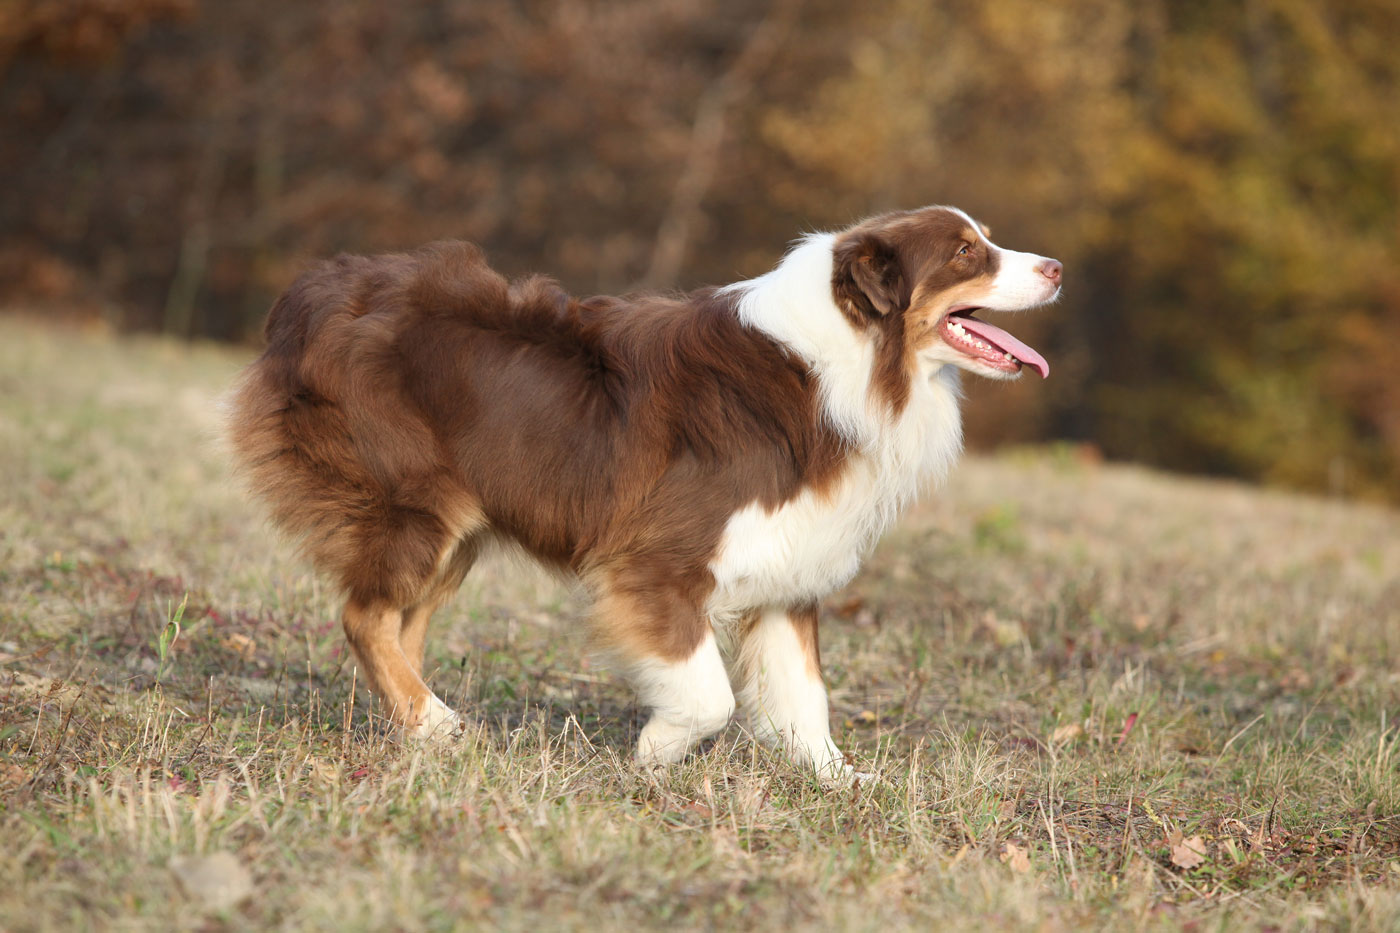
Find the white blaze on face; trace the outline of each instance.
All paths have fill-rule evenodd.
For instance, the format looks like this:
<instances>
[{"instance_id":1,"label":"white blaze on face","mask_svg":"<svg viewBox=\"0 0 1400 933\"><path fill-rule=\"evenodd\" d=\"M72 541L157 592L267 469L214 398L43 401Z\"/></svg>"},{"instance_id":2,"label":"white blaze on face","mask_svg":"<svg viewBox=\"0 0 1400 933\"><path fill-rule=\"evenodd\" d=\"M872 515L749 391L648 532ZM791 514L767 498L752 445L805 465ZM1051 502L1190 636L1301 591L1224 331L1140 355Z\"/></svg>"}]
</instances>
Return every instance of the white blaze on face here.
<instances>
[{"instance_id":1,"label":"white blaze on face","mask_svg":"<svg viewBox=\"0 0 1400 933\"><path fill-rule=\"evenodd\" d=\"M978 301L978 306L994 311L1022 310L1053 300L1059 290L1059 285L1041 272L1051 260L1033 253L1021 252L990 246L999 256L999 265L990 287Z\"/></svg>"}]
</instances>

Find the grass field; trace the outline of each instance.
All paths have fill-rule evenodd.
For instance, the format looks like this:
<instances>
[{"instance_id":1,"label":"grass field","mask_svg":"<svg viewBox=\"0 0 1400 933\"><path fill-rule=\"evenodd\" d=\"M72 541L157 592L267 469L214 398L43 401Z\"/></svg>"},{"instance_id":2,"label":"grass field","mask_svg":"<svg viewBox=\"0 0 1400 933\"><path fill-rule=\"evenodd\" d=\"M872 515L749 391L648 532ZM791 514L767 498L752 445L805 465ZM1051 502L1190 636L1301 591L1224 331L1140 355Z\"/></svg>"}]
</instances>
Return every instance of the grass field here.
<instances>
[{"instance_id":1,"label":"grass field","mask_svg":"<svg viewBox=\"0 0 1400 933\"><path fill-rule=\"evenodd\" d=\"M640 718L627 688L585 657L577 594L529 570L497 563L478 570L429 636L432 683L479 727L450 748L400 745L353 693L335 599L275 538L232 483L215 445L216 400L248 353L53 329L0 318L0 929L690 929L1400 929L1400 513L1106 465L1067 447L970 458L883 543L857 581L823 608L823 640L839 742L878 782L834 792L752 744L737 727L668 773L642 773L628 759Z\"/></svg>"}]
</instances>

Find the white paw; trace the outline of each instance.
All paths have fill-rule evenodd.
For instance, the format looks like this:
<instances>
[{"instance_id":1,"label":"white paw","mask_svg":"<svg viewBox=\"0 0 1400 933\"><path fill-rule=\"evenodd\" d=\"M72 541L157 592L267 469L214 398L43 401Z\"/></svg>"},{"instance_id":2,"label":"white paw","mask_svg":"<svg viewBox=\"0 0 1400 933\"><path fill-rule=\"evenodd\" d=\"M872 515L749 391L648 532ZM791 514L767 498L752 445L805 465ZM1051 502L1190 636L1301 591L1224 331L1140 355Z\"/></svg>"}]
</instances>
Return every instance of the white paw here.
<instances>
[{"instance_id":1,"label":"white paw","mask_svg":"<svg viewBox=\"0 0 1400 933\"><path fill-rule=\"evenodd\" d=\"M676 727L652 718L639 734L636 756L638 763L644 766L656 766L672 764L681 760L685 755L691 744L691 730Z\"/></svg>"},{"instance_id":2,"label":"white paw","mask_svg":"<svg viewBox=\"0 0 1400 933\"><path fill-rule=\"evenodd\" d=\"M828 736L824 736L816 740L807 742L789 741L789 752L795 762L808 762L822 784L829 787L848 786L857 780L858 773L845 761L845 757Z\"/></svg>"},{"instance_id":3,"label":"white paw","mask_svg":"<svg viewBox=\"0 0 1400 933\"><path fill-rule=\"evenodd\" d=\"M874 773L855 770L851 765L842 764L818 770L818 777L823 786L830 788L844 788L856 785L864 785L874 782L877 778Z\"/></svg>"},{"instance_id":4,"label":"white paw","mask_svg":"<svg viewBox=\"0 0 1400 933\"><path fill-rule=\"evenodd\" d=\"M420 717L417 724L409 731L416 738L434 741L455 738L464 728L464 723L460 716L440 699L434 695L430 700L426 709Z\"/></svg>"}]
</instances>

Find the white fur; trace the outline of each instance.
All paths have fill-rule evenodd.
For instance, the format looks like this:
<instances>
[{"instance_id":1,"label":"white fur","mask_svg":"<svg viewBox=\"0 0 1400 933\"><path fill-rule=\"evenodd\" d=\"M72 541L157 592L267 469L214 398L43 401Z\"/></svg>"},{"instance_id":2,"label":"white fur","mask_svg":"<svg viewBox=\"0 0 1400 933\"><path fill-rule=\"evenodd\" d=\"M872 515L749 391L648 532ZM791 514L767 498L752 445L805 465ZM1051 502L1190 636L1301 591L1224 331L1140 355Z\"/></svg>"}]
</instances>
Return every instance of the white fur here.
<instances>
[{"instance_id":1,"label":"white fur","mask_svg":"<svg viewBox=\"0 0 1400 933\"><path fill-rule=\"evenodd\" d=\"M739 691L739 703L756 738L768 744L785 749L794 761L812 766L821 778L831 780L844 777L849 769L830 735L827 691L819 676L814 676L808 666L807 654L788 615L779 610L768 610L745 636L738 666L743 678Z\"/></svg>"},{"instance_id":2,"label":"white fur","mask_svg":"<svg viewBox=\"0 0 1400 933\"><path fill-rule=\"evenodd\" d=\"M857 331L835 305L831 290L833 234L816 234L802 239L777 268L762 277L726 288L740 294L738 311L741 321L766 333L802 357L818 378L826 419L856 450L839 480L823 494L807 489L772 512L753 502L731 515L710 568L716 583L707 609L721 623L755 607L793 604L822 598L849 581L876 540L931 479L944 477L962 448L957 370L927 362L913 381L909 402L897 418L870 391L876 349L869 337Z\"/></svg>"},{"instance_id":3,"label":"white fur","mask_svg":"<svg viewBox=\"0 0 1400 933\"><path fill-rule=\"evenodd\" d=\"M752 609L768 607L742 647L740 695L756 737L785 747L796 761L812 766L824 781L843 781L855 776L830 737L827 693L821 680L808 670L805 652L785 612L772 608L817 601L851 580L875 542L930 480L942 480L962 449L958 369L936 360L920 360L907 406L896 417L871 391L876 348L870 337L856 330L835 304L831 288L834 234L813 234L800 241L777 268L762 277L724 289L739 296L738 315L745 324L762 331L800 356L817 377L825 419L854 449L841 477L821 495L809 488L771 512L755 501L731 514L710 569L716 582L706 610L721 625Z\"/></svg>"},{"instance_id":4,"label":"white fur","mask_svg":"<svg viewBox=\"0 0 1400 933\"><path fill-rule=\"evenodd\" d=\"M1011 311L1028 309L1052 300L1057 295L1059 287L1039 271L1048 260L1040 255L994 247L1000 255L998 270L989 289L975 300L978 306L993 311Z\"/></svg>"},{"instance_id":5,"label":"white fur","mask_svg":"<svg viewBox=\"0 0 1400 933\"><path fill-rule=\"evenodd\" d=\"M729 721L735 709L735 702L724 663L712 632L707 632L704 640L687 660L676 662L648 659L634 663L629 674L642 702L654 712L639 736L637 754L639 762L650 765L671 763L680 760L693 745L723 728Z\"/></svg>"},{"instance_id":6,"label":"white fur","mask_svg":"<svg viewBox=\"0 0 1400 933\"><path fill-rule=\"evenodd\" d=\"M415 737L423 739L438 739L451 738L461 731L463 723L459 715L435 694L431 694L427 706L413 731Z\"/></svg>"}]
</instances>

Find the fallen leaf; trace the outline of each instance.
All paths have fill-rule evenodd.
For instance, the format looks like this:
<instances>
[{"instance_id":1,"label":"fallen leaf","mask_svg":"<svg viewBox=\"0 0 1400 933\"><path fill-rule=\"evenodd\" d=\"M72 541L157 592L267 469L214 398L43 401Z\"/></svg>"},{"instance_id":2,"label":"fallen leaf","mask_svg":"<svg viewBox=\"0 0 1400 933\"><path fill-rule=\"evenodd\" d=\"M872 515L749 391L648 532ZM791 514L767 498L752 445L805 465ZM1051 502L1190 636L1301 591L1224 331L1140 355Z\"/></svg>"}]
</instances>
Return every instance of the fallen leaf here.
<instances>
[{"instance_id":1,"label":"fallen leaf","mask_svg":"<svg viewBox=\"0 0 1400 933\"><path fill-rule=\"evenodd\" d=\"M1182 838L1172 844L1171 849L1171 863L1187 871L1205 863L1206 844L1201 836L1197 835L1189 838Z\"/></svg>"},{"instance_id":2,"label":"fallen leaf","mask_svg":"<svg viewBox=\"0 0 1400 933\"><path fill-rule=\"evenodd\" d=\"M170 866L181 888L188 897L201 903L208 910L218 912L233 908L253 893L253 880L248 870L233 853L222 851L203 856L183 856L172 859Z\"/></svg>"},{"instance_id":3,"label":"fallen leaf","mask_svg":"<svg viewBox=\"0 0 1400 933\"><path fill-rule=\"evenodd\" d=\"M252 637L242 633L234 632L226 636L223 640L223 646L232 653L245 660L251 660L256 652L256 643Z\"/></svg>"},{"instance_id":4,"label":"fallen leaf","mask_svg":"<svg viewBox=\"0 0 1400 933\"><path fill-rule=\"evenodd\" d=\"M1012 842L1005 842L999 859L1002 863L1006 864L1014 871L1021 874L1029 873L1031 867L1029 857L1028 850Z\"/></svg>"},{"instance_id":5,"label":"fallen leaf","mask_svg":"<svg viewBox=\"0 0 1400 933\"><path fill-rule=\"evenodd\" d=\"M1085 733L1083 727L1077 723L1066 723L1056 728L1051 735L1051 744L1063 744L1072 741Z\"/></svg>"},{"instance_id":6,"label":"fallen leaf","mask_svg":"<svg viewBox=\"0 0 1400 933\"><path fill-rule=\"evenodd\" d=\"M863 725L872 725L877 722L877 718L873 711L869 710L864 710L853 717L853 723Z\"/></svg>"}]
</instances>

